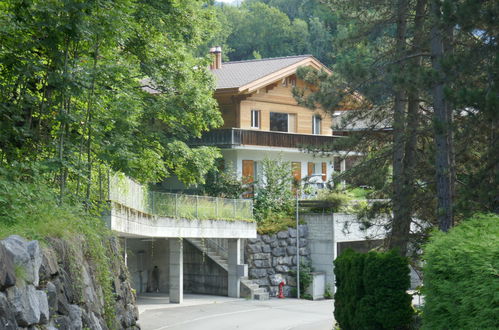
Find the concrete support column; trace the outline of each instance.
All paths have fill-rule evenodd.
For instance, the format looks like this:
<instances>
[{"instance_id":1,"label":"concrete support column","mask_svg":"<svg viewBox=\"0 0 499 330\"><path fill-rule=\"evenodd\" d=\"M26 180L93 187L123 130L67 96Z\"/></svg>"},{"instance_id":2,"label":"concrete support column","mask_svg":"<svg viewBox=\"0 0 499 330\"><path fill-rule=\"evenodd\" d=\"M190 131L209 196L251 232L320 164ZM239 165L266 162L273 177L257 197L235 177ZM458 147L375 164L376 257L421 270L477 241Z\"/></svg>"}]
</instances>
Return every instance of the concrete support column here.
<instances>
[{"instance_id":1,"label":"concrete support column","mask_svg":"<svg viewBox=\"0 0 499 330\"><path fill-rule=\"evenodd\" d=\"M342 159L340 165L341 173L345 172L346 170L346 159ZM344 189L346 187L346 183L343 179L341 183L341 184Z\"/></svg>"},{"instance_id":2,"label":"concrete support column","mask_svg":"<svg viewBox=\"0 0 499 330\"><path fill-rule=\"evenodd\" d=\"M169 299L170 303L183 303L183 244L182 239L176 238L169 238Z\"/></svg>"},{"instance_id":3,"label":"concrete support column","mask_svg":"<svg viewBox=\"0 0 499 330\"><path fill-rule=\"evenodd\" d=\"M240 246L241 244L240 239L228 239L228 297L240 298L240 278L238 272L238 265L241 259L241 251Z\"/></svg>"}]
</instances>

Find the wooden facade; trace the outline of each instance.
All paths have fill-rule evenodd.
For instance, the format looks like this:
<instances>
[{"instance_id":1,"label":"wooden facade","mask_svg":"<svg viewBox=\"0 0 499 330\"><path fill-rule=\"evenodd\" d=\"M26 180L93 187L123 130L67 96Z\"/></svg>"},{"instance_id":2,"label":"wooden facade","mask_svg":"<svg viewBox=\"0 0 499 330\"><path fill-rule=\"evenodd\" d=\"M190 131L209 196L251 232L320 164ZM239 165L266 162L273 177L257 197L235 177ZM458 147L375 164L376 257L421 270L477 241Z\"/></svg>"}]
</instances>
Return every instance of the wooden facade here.
<instances>
[{"instance_id":1,"label":"wooden facade","mask_svg":"<svg viewBox=\"0 0 499 330\"><path fill-rule=\"evenodd\" d=\"M292 94L292 87L290 78L286 78L272 85L272 88L262 88L250 94L242 95L223 93L215 93L215 97L219 104L224 121L223 128L232 128L255 129L251 125L251 110L260 111L260 126L257 130L266 131L270 131L270 112L285 113L295 117L293 127L289 131L290 133L307 134L313 134L312 128L313 115L319 115L322 119L320 135L324 135L331 136L333 133L331 128L332 124L332 118L322 110L312 110L302 106L298 105ZM300 88L305 87L299 79L296 84Z\"/></svg>"}]
</instances>

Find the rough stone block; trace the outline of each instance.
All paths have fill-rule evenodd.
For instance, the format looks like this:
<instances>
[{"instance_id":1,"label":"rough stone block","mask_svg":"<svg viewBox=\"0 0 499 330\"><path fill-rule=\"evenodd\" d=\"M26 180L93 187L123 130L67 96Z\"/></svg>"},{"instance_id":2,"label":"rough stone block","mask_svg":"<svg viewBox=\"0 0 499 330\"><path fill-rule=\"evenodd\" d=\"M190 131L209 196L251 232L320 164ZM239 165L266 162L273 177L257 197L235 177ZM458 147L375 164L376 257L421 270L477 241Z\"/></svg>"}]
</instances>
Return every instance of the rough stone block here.
<instances>
[{"instance_id":1,"label":"rough stone block","mask_svg":"<svg viewBox=\"0 0 499 330\"><path fill-rule=\"evenodd\" d=\"M83 311L82 316L82 322L84 327L89 329L96 330L102 330L99 320L95 315L93 312L85 313L87 312Z\"/></svg>"},{"instance_id":2,"label":"rough stone block","mask_svg":"<svg viewBox=\"0 0 499 330\"><path fill-rule=\"evenodd\" d=\"M308 236L308 227L305 225L299 225L299 236L303 238Z\"/></svg>"},{"instance_id":3,"label":"rough stone block","mask_svg":"<svg viewBox=\"0 0 499 330\"><path fill-rule=\"evenodd\" d=\"M55 329L64 330L71 330L71 318L70 320L69 316L62 316L62 315L54 319L54 327Z\"/></svg>"},{"instance_id":4,"label":"rough stone block","mask_svg":"<svg viewBox=\"0 0 499 330\"><path fill-rule=\"evenodd\" d=\"M2 243L5 248L12 259L14 264L20 267L24 270L25 278L26 282L33 284L38 280L38 272L35 277L34 270L34 266L27 248L28 244L26 240L17 235L12 235L5 239ZM38 285L38 283L35 284Z\"/></svg>"},{"instance_id":5,"label":"rough stone block","mask_svg":"<svg viewBox=\"0 0 499 330\"><path fill-rule=\"evenodd\" d=\"M276 241L276 235L274 234L270 235L262 235L261 238L263 242L267 243L271 243L275 241Z\"/></svg>"},{"instance_id":6,"label":"rough stone block","mask_svg":"<svg viewBox=\"0 0 499 330\"><path fill-rule=\"evenodd\" d=\"M300 248L300 251L299 252L301 256L308 256L310 253L309 249L305 247L306 248Z\"/></svg>"},{"instance_id":7,"label":"rough stone block","mask_svg":"<svg viewBox=\"0 0 499 330\"><path fill-rule=\"evenodd\" d=\"M40 308L38 295L33 285L29 285L21 287L14 286L7 289L7 296L11 303L15 314L18 325L27 327L28 326L39 323L40 319Z\"/></svg>"},{"instance_id":8,"label":"rough stone block","mask_svg":"<svg viewBox=\"0 0 499 330\"><path fill-rule=\"evenodd\" d=\"M270 254L268 253L257 253L253 254L253 256L254 261L255 260L259 260L268 259L270 258Z\"/></svg>"},{"instance_id":9,"label":"rough stone block","mask_svg":"<svg viewBox=\"0 0 499 330\"><path fill-rule=\"evenodd\" d=\"M308 246L308 240L304 238L300 238L299 245L300 247L304 247Z\"/></svg>"},{"instance_id":10,"label":"rough stone block","mask_svg":"<svg viewBox=\"0 0 499 330\"><path fill-rule=\"evenodd\" d=\"M38 241L31 241L27 243L27 250L30 257L33 269L32 277L32 281L33 282L29 281L30 282L36 286L38 286L39 282L39 273L43 258L42 256L42 252Z\"/></svg>"},{"instance_id":11,"label":"rough stone block","mask_svg":"<svg viewBox=\"0 0 499 330\"><path fill-rule=\"evenodd\" d=\"M270 253L271 251L271 247L268 245L266 244L262 246L262 252L266 253Z\"/></svg>"},{"instance_id":12,"label":"rough stone block","mask_svg":"<svg viewBox=\"0 0 499 330\"><path fill-rule=\"evenodd\" d=\"M42 248L42 262L39 273L40 277L40 280L46 281L50 280L52 276L56 275L59 271L59 268L57 262L57 257L52 249Z\"/></svg>"},{"instance_id":13,"label":"rough stone block","mask_svg":"<svg viewBox=\"0 0 499 330\"><path fill-rule=\"evenodd\" d=\"M277 240L275 241L271 243L270 242L270 247L273 248L275 248L279 246L279 244Z\"/></svg>"},{"instance_id":14,"label":"rough stone block","mask_svg":"<svg viewBox=\"0 0 499 330\"><path fill-rule=\"evenodd\" d=\"M82 330L83 326L82 321L82 309L77 305L70 305L69 308L69 317L71 321L71 329L78 330Z\"/></svg>"},{"instance_id":15,"label":"rough stone block","mask_svg":"<svg viewBox=\"0 0 499 330\"><path fill-rule=\"evenodd\" d=\"M260 240L258 237L256 238L248 238L248 243L253 244L258 243Z\"/></svg>"},{"instance_id":16,"label":"rough stone block","mask_svg":"<svg viewBox=\"0 0 499 330\"><path fill-rule=\"evenodd\" d=\"M277 238L282 239L288 238L289 236L289 234L287 230L283 230L285 231L281 231L277 233Z\"/></svg>"},{"instance_id":17,"label":"rough stone block","mask_svg":"<svg viewBox=\"0 0 499 330\"><path fill-rule=\"evenodd\" d=\"M260 278L265 277L267 276L267 272L266 269L251 269L250 268L249 273L250 278Z\"/></svg>"},{"instance_id":18,"label":"rough stone block","mask_svg":"<svg viewBox=\"0 0 499 330\"><path fill-rule=\"evenodd\" d=\"M38 299L40 314L39 323L42 324L47 324L49 320L50 316L49 309L47 294L44 291L38 290L36 292Z\"/></svg>"},{"instance_id":19,"label":"rough stone block","mask_svg":"<svg viewBox=\"0 0 499 330\"><path fill-rule=\"evenodd\" d=\"M4 293L0 292L0 329L11 330L17 330L18 328L17 322L16 319L15 312L12 306Z\"/></svg>"},{"instance_id":20,"label":"rough stone block","mask_svg":"<svg viewBox=\"0 0 499 330\"><path fill-rule=\"evenodd\" d=\"M260 286L267 286L269 285L269 281L268 277L263 277L265 278L255 279L252 281Z\"/></svg>"},{"instance_id":21,"label":"rough stone block","mask_svg":"<svg viewBox=\"0 0 499 330\"><path fill-rule=\"evenodd\" d=\"M272 250L272 255L275 256L284 256L286 255L286 251L285 248L279 247L277 247Z\"/></svg>"},{"instance_id":22,"label":"rough stone block","mask_svg":"<svg viewBox=\"0 0 499 330\"><path fill-rule=\"evenodd\" d=\"M287 254L291 256L295 256L297 251L297 250L296 246L288 246L286 249Z\"/></svg>"},{"instance_id":23,"label":"rough stone block","mask_svg":"<svg viewBox=\"0 0 499 330\"><path fill-rule=\"evenodd\" d=\"M46 286L45 291L47 295L48 305L50 317L57 314L58 301L57 303L57 289L55 285L51 282L47 282Z\"/></svg>"},{"instance_id":24,"label":"rough stone block","mask_svg":"<svg viewBox=\"0 0 499 330\"><path fill-rule=\"evenodd\" d=\"M279 246L282 247L286 247L287 245L287 244L286 240L279 240Z\"/></svg>"},{"instance_id":25,"label":"rough stone block","mask_svg":"<svg viewBox=\"0 0 499 330\"><path fill-rule=\"evenodd\" d=\"M275 274L275 270L272 268L268 268L267 270L267 274L270 275L271 275Z\"/></svg>"},{"instance_id":26,"label":"rough stone block","mask_svg":"<svg viewBox=\"0 0 499 330\"><path fill-rule=\"evenodd\" d=\"M293 238L296 238L297 234L297 230L294 228L288 228L289 236Z\"/></svg>"},{"instance_id":27,"label":"rough stone block","mask_svg":"<svg viewBox=\"0 0 499 330\"><path fill-rule=\"evenodd\" d=\"M8 287L15 285L16 281L15 270L14 264L11 256L0 241L0 266L1 264L0 271L0 290L3 290Z\"/></svg>"},{"instance_id":28,"label":"rough stone block","mask_svg":"<svg viewBox=\"0 0 499 330\"><path fill-rule=\"evenodd\" d=\"M270 260L266 259L262 259L264 260L254 260L253 263L254 267L261 268L266 268L271 267L271 265Z\"/></svg>"},{"instance_id":29,"label":"rough stone block","mask_svg":"<svg viewBox=\"0 0 499 330\"><path fill-rule=\"evenodd\" d=\"M295 247L296 243L296 238L291 238L291 237L287 239L288 246L289 245L294 245Z\"/></svg>"},{"instance_id":30,"label":"rough stone block","mask_svg":"<svg viewBox=\"0 0 499 330\"><path fill-rule=\"evenodd\" d=\"M258 253L262 252L262 245L260 244L250 244L246 245L246 251L249 253Z\"/></svg>"},{"instance_id":31,"label":"rough stone block","mask_svg":"<svg viewBox=\"0 0 499 330\"><path fill-rule=\"evenodd\" d=\"M294 296L292 294L292 289L294 289L290 286L283 286L283 293L285 297L290 297Z\"/></svg>"},{"instance_id":32,"label":"rough stone block","mask_svg":"<svg viewBox=\"0 0 499 330\"><path fill-rule=\"evenodd\" d=\"M278 286L281 282L285 282L286 283L284 276L281 274L276 274L269 276L270 284L274 286Z\"/></svg>"},{"instance_id":33,"label":"rough stone block","mask_svg":"<svg viewBox=\"0 0 499 330\"><path fill-rule=\"evenodd\" d=\"M284 265L279 265L275 267L276 272L282 273L286 273L290 271L290 268L288 266Z\"/></svg>"}]
</instances>

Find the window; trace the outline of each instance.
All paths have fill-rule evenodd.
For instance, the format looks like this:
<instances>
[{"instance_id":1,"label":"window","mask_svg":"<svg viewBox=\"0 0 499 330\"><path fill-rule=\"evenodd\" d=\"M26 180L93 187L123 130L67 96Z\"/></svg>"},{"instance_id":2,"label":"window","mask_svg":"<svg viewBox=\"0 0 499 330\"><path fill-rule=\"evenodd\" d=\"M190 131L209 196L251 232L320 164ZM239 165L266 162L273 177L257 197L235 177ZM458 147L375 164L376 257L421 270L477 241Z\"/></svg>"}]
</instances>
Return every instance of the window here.
<instances>
[{"instance_id":1,"label":"window","mask_svg":"<svg viewBox=\"0 0 499 330\"><path fill-rule=\"evenodd\" d=\"M273 131L288 132L288 114L286 113L282 113L270 112L270 130Z\"/></svg>"},{"instance_id":2,"label":"window","mask_svg":"<svg viewBox=\"0 0 499 330\"><path fill-rule=\"evenodd\" d=\"M319 135L321 134L321 120L322 120L320 116L318 115L314 115L312 119L312 134Z\"/></svg>"},{"instance_id":3,"label":"window","mask_svg":"<svg viewBox=\"0 0 499 330\"><path fill-rule=\"evenodd\" d=\"M258 110L251 110L251 128L260 128L260 111Z\"/></svg>"},{"instance_id":4,"label":"window","mask_svg":"<svg viewBox=\"0 0 499 330\"><path fill-rule=\"evenodd\" d=\"M270 115L270 131L290 132L292 133L296 132L296 114L279 113L271 112Z\"/></svg>"}]
</instances>

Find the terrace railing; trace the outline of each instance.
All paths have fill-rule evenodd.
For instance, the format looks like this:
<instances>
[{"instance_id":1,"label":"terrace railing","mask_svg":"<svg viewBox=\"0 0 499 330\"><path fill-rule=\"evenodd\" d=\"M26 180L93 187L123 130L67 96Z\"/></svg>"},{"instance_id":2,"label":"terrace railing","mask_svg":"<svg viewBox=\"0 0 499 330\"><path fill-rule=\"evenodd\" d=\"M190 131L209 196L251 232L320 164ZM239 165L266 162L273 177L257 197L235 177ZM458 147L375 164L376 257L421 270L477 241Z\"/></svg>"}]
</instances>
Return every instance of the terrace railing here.
<instances>
[{"instance_id":1,"label":"terrace railing","mask_svg":"<svg viewBox=\"0 0 499 330\"><path fill-rule=\"evenodd\" d=\"M201 138L192 140L188 143L193 146L202 145L212 145L222 147L229 147L241 145L254 145L259 146L282 147L293 148L311 146L322 146L330 144L338 137L334 136L320 135L304 134L270 131L250 130L235 128L230 128L228 129L219 129L204 133Z\"/></svg>"},{"instance_id":2,"label":"terrace railing","mask_svg":"<svg viewBox=\"0 0 499 330\"><path fill-rule=\"evenodd\" d=\"M246 220L253 220L253 204L251 200L243 199L230 199L206 196L189 195L152 191L141 185L126 177L113 176L110 180L110 191L109 195L111 201L139 211L145 213L157 216L165 217L195 219Z\"/></svg>"}]
</instances>

